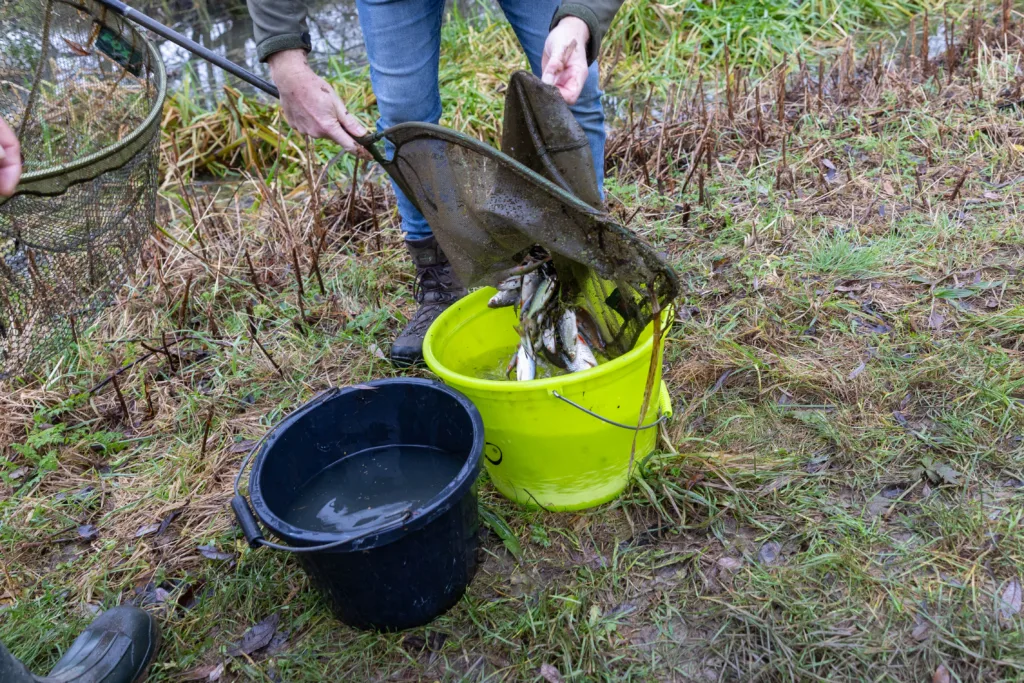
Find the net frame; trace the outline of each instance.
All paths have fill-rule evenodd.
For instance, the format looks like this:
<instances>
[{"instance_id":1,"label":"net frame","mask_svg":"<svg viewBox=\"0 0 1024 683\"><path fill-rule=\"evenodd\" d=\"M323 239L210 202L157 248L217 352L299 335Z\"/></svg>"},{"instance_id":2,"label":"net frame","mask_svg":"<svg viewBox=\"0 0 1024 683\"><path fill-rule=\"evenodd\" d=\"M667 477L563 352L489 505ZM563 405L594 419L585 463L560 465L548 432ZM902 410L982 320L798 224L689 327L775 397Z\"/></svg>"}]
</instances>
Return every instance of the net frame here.
<instances>
[{"instance_id":1,"label":"net frame","mask_svg":"<svg viewBox=\"0 0 1024 683\"><path fill-rule=\"evenodd\" d=\"M159 133L167 90L167 74L158 50L135 26L94 0L29 0L42 7L37 66L30 89L35 92L45 71L59 88L76 86L74 68L62 74L69 50L60 43L81 47L67 39L87 31L97 34L107 30L137 63L121 63L119 72L111 55L95 55L97 67L88 74L110 75L114 89L127 82L126 92L138 99L139 110L124 113L130 129L109 143L70 150L54 164L33 160L31 146L26 152L26 170L13 198L0 198L0 379L14 377L76 341L135 269L141 248L153 228L158 184ZM16 130L34 101L18 102L15 85L0 91L0 110ZM19 10L30 16L34 8L21 0L0 0L0 28ZM25 83L24 71L6 70L0 54L0 85ZM57 12L67 25L54 30L49 22ZM69 126L67 139L77 140ZM22 39L29 29L18 26Z\"/></svg>"}]
</instances>

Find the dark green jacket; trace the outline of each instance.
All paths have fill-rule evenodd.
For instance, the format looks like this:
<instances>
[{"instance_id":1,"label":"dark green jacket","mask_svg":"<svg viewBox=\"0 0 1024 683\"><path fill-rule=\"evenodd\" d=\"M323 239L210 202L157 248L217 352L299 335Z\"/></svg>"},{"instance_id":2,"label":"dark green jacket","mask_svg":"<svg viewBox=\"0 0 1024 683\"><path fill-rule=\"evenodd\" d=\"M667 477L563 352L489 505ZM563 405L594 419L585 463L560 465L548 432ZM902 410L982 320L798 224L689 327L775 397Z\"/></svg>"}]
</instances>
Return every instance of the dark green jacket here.
<instances>
[{"instance_id":1,"label":"dark green jacket","mask_svg":"<svg viewBox=\"0 0 1024 683\"><path fill-rule=\"evenodd\" d=\"M307 9L305 0L246 0L254 23L258 55L261 61L265 61L272 54L287 49L301 49L310 50L310 39L306 24ZM594 62L599 52L601 42L611 22L624 0L564 0L552 18L551 27L566 16L576 16L588 24L590 35L587 50L588 62Z\"/></svg>"}]
</instances>

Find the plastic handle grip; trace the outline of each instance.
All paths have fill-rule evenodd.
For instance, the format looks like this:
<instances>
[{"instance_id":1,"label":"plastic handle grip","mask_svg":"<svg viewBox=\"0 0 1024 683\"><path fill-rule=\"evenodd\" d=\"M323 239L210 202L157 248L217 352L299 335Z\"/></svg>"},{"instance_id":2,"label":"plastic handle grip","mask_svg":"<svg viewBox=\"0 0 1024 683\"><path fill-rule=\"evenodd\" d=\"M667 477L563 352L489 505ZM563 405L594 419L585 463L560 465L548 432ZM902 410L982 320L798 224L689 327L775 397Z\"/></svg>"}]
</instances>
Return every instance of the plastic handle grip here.
<instances>
[{"instance_id":1,"label":"plastic handle grip","mask_svg":"<svg viewBox=\"0 0 1024 683\"><path fill-rule=\"evenodd\" d=\"M245 498L240 495L235 495L231 501L231 506L240 527L250 547L254 549L259 547L264 539L256 518L255 517Z\"/></svg>"}]
</instances>

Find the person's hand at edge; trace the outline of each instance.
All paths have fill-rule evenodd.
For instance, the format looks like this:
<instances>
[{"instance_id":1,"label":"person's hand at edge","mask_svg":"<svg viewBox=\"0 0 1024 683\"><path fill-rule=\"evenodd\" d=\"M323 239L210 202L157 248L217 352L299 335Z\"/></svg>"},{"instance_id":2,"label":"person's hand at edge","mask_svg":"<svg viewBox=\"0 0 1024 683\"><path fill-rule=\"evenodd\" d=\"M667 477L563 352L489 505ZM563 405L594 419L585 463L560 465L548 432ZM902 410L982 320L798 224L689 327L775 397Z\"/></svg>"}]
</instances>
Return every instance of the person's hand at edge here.
<instances>
[{"instance_id":1,"label":"person's hand at edge","mask_svg":"<svg viewBox=\"0 0 1024 683\"><path fill-rule=\"evenodd\" d=\"M0 196L7 197L12 196L19 182L22 171L22 163L19 142L14 132L2 117L0 117Z\"/></svg>"},{"instance_id":2,"label":"person's hand at edge","mask_svg":"<svg viewBox=\"0 0 1024 683\"><path fill-rule=\"evenodd\" d=\"M542 56L542 82L557 87L566 103L570 105L575 104L588 77L588 66L586 54L586 47L590 37L589 28L583 20L570 16L562 19L550 32L546 40Z\"/></svg>"},{"instance_id":3,"label":"person's hand at edge","mask_svg":"<svg viewBox=\"0 0 1024 683\"><path fill-rule=\"evenodd\" d=\"M367 135L367 129L347 109L331 85L314 73L308 64L305 52L297 49L278 52L268 58L272 79L279 89L282 110L287 121L295 131L317 138L328 138L340 145L348 152L360 158L370 159L370 153L352 138Z\"/></svg>"}]
</instances>

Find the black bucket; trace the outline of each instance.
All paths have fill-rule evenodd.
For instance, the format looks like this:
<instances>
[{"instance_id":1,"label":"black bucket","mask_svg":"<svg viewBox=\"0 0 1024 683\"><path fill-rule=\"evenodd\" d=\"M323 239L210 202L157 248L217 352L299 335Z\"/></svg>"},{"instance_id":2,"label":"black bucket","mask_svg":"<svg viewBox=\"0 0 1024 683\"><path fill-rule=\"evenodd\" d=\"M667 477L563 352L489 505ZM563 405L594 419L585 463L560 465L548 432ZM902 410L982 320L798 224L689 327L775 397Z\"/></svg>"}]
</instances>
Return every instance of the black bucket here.
<instances>
[{"instance_id":1,"label":"black bucket","mask_svg":"<svg viewBox=\"0 0 1024 683\"><path fill-rule=\"evenodd\" d=\"M419 379L386 379L324 393L283 420L265 437L250 474L249 491L253 509L261 522L289 546L266 542L245 499L237 491L246 463L236 479L236 494L231 504L249 543L254 548L262 545L295 553L315 585L328 598L338 619L355 628L395 631L426 624L458 603L476 572L478 543L478 512L475 482L484 445L484 430L479 412L465 396L437 382ZM310 531L293 526L278 516L294 499L297 490L347 454L393 445L426 446L465 456L465 463L453 480L431 500L392 519L383 519L370 528L344 534Z\"/></svg>"}]
</instances>

